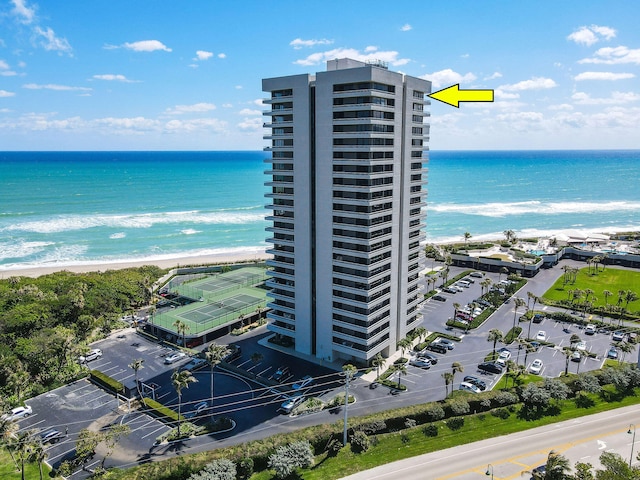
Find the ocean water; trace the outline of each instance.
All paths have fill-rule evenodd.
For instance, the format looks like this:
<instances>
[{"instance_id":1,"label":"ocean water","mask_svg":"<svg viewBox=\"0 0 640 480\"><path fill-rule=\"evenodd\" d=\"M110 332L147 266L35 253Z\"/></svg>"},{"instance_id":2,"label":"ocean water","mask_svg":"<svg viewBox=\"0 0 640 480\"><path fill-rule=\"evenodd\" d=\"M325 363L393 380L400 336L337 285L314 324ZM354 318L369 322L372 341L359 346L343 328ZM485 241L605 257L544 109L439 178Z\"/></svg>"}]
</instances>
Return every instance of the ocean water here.
<instances>
[{"instance_id":1,"label":"ocean water","mask_svg":"<svg viewBox=\"0 0 640 480\"><path fill-rule=\"evenodd\" d=\"M266 248L265 169L265 152L0 152L0 271L26 267L108 263L132 260L151 260L224 253L262 251ZM473 239L502 237L503 230L512 229L521 237L550 234L565 229L601 232L640 230L640 151L504 151L498 152L430 152L426 240L430 242L461 241L465 232L471 233Z\"/></svg>"}]
</instances>

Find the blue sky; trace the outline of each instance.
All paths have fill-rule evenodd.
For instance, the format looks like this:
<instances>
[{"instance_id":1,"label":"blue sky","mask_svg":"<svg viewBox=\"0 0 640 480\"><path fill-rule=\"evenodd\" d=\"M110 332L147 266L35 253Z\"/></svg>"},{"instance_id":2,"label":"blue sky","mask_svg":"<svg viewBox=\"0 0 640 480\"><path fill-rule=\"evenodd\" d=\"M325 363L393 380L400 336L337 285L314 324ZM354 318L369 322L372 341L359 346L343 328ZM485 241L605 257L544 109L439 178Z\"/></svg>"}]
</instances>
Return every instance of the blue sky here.
<instances>
[{"instance_id":1,"label":"blue sky","mask_svg":"<svg viewBox=\"0 0 640 480\"><path fill-rule=\"evenodd\" d=\"M390 69L433 81L435 91L459 82L462 88L494 88L495 103L462 104L459 109L432 101L430 145L432 150L483 149L588 149L640 148L640 1L455 1L354 2L327 0L320 2L291 1L135 0L0 0L0 150L258 150L264 147L261 78L324 71L327 59L343 57L387 60Z\"/></svg>"}]
</instances>

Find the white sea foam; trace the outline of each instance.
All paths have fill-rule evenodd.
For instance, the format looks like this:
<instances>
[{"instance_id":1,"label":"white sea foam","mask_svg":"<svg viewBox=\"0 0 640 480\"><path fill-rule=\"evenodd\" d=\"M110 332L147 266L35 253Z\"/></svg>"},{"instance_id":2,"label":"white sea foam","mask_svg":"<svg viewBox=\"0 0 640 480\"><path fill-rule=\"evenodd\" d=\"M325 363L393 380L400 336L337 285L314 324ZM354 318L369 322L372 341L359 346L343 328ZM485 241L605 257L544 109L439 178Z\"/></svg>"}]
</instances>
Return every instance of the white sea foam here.
<instances>
[{"instance_id":1,"label":"white sea foam","mask_svg":"<svg viewBox=\"0 0 640 480\"><path fill-rule=\"evenodd\" d=\"M47 246L53 245L53 242L31 241L33 242L19 241L14 243L4 242L0 242L0 261L13 258L23 258L40 252L46 249Z\"/></svg>"},{"instance_id":2,"label":"white sea foam","mask_svg":"<svg viewBox=\"0 0 640 480\"><path fill-rule=\"evenodd\" d=\"M203 232L202 231L194 229L184 229L180 231L182 232L180 233L187 235L191 235L199 233Z\"/></svg>"},{"instance_id":3,"label":"white sea foam","mask_svg":"<svg viewBox=\"0 0 640 480\"><path fill-rule=\"evenodd\" d=\"M108 237L111 239L119 239L124 238L126 237L126 233L122 232L119 232L117 233L112 234Z\"/></svg>"},{"instance_id":4,"label":"white sea foam","mask_svg":"<svg viewBox=\"0 0 640 480\"><path fill-rule=\"evenodd\" d=\"M45 233L55 233L73 231L99 227L122 228L149 228L157 224L187 223L202 224L246 224L263 221L265 217L264 212L248 213L236 210L230 211L217 211L205 212L195 211L150 213L140 214L106 215L97 215L93 216L81 215L56 216L47 220L19 222L0 228L0 232L22 232Z\"/></svg>"},{"instance_id":5,"label":"white sea foam","mask_svg":"<svg viewBox=\"0 0 640 480\"><path fill-rule=\"evenodd\" d=\"M640 212L640 202L617 201L597 202L553 202L528 201L524 202L515 202L475 204L429 204L427 210L442 213L455 213L491 217L503 217L515 215L537 214L544 215L617 212Z\"/></svg>"}]
</instances>

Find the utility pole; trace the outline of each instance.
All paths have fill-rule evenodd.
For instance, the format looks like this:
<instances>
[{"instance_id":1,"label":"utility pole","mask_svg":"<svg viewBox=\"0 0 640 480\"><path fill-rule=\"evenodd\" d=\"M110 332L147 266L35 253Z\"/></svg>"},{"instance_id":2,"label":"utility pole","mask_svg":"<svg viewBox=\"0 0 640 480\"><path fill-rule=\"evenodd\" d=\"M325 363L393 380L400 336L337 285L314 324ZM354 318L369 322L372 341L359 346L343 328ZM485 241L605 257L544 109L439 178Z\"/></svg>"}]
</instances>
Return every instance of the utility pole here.
<instances>
[{"instance_id":1,"label":"utility pole","mask_svg":"<svg viewBox=\"0 0 640 480\"><path fill-rule=\"evenodd\" d=\"M350 382L355 375L357 371L356 367L350 364L343 365L343 374L345 377L345 392L344 415L343 446L347 446L348 417L349 390Z\"/></svg>"}]
</instances>

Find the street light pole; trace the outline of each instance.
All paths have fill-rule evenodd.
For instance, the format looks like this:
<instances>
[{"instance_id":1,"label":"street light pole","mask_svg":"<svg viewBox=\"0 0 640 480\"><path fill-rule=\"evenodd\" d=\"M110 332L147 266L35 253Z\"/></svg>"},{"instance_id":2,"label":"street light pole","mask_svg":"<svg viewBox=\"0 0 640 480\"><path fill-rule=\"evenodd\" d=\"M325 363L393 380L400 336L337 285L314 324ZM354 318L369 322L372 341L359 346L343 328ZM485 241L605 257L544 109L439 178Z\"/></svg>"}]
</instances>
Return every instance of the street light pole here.
<instances>
[{"instance_id":1,"label":"street light pole","mask_svg":"<svg viewBox=\"0 0 640 480\"><path fill-rule=\"evenodd\" d=\"M632 465L633 456L635 440L636 428L635 424L630 424L629 429L627 433L629 434L633 434L631 448L631 452L629 462L629 467L633 466Z\"/></svg>"},{"instance_id":2,"label":"street light pole","mask_svg":"<svg viewBox=\"0 0 640 480\"><path fill-rule=\"evenodd\" d=\"M488 476L490 475L492 480L494 479L493 465L492 464L488 464L487 467L487 471L486 469L485 475Z\"/></svg>"}]
</instances>

